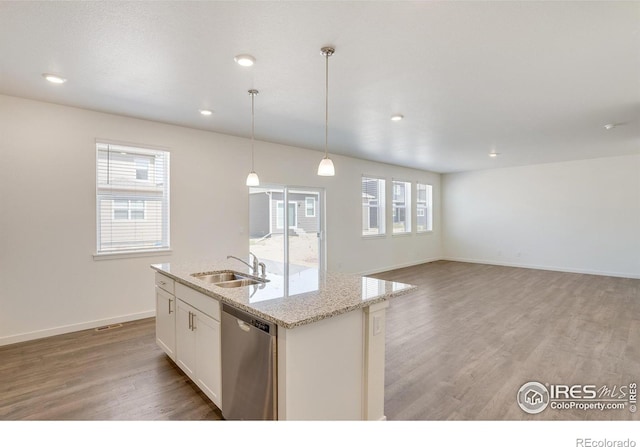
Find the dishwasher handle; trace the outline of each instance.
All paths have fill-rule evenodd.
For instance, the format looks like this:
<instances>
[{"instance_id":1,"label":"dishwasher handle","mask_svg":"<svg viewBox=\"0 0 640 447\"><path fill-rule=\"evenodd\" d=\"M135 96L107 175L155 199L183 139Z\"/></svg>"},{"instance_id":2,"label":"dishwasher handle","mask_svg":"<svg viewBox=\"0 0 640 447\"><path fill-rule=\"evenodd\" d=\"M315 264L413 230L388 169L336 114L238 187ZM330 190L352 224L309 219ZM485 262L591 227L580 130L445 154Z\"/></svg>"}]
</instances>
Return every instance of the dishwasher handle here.
<instances>
[{"instance_id":1,"label":"dishwasher handle","mask_svg":"<svg viewBox=\"0 0 640 447\"><path fill-rule=\"evenodd\" d=\"M251 326L245 322L239 319L236 319L238 325L241 330L245 332L249 332L251 328Z\"/></svg>"}]
</instances>

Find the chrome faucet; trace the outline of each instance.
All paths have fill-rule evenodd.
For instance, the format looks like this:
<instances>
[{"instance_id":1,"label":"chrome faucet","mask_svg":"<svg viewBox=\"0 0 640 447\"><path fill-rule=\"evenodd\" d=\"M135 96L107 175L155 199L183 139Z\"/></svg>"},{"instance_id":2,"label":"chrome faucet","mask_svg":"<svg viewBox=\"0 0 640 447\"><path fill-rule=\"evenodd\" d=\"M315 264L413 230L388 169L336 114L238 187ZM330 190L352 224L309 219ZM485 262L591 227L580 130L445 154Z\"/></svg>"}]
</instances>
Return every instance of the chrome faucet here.
<instances>
[{"instance_id":1,"label":"chrome faucet","mask_svg":"<svg viewBox=\"0 0 640 447\"><path fill-rule=\"evenodd\" d=\"M233 258L241 262L250 268L253 275L258 275L258 269L260 268L261 273L259 274L262 278L266 277L266 267L264 263L259 261L256 255L249 251L250 256L252 256L254 261L250 264L243 260L235 256L229 255L228 254L227 259Z\"/></svg>"}]
</instances>

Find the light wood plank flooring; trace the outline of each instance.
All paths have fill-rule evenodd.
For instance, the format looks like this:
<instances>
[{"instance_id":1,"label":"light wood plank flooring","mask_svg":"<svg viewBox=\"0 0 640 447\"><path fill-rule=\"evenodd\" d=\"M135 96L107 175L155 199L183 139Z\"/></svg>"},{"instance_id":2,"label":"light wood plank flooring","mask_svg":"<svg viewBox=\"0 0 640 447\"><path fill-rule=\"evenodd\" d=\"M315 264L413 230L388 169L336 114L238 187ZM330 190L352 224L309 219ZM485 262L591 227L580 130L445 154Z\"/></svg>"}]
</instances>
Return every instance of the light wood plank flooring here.
<instances>
[{"instance_id":1,"label":"light wood plank flooring","mask_svg":"<svg viewBox=\"0 0 640 447\"><path fill-rule=\"evenodd\" d=\"M385 411L390 420L626 420L639 418L628 411L545 410L537 415L527 415L516 404L516 392L525 383L531 381L553 384L588 384L618 386L640 381L640 280L454 262L440 261L375 275L379 278L415 284L419 289L409 295L391 300L387 315L387 341Z\"/></svg>"},{"instance_id":2,"label":"light wood plank flooring","mask_svg":"<svg viewBox=\"0 0 640 447\"><path fill-rule=\"evenodd\" d=\"M639 419L627 411L561 411L548 409L538 415L527 415L517 406L515 398L520 385L529 381L572 384L621 385L640 380L640 280L441 261L375 275L381 278L417 284L418 290L391 300L387 315L386 413L389 420L488 420L549 419L572 420ZM155 344L153 318L124 324L122 328L101 332L90 330L0 347L0 420L213 420L222 418L220 412L162 352Z\"/></svg>"}]
</instances>

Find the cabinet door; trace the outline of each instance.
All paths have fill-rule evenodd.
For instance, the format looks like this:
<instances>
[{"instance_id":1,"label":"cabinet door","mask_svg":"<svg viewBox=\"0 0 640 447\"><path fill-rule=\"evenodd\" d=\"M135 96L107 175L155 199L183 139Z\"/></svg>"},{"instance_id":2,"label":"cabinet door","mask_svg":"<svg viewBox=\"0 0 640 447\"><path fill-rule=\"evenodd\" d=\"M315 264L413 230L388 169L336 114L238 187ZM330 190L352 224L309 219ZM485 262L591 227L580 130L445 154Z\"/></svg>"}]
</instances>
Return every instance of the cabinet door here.
<instances>
[{"instance_id":1,"label":"cabinet door","mask_svg":"<svg viewBox=\"0 0 640 447\"><path fill-rule=\"evenodd\" d=\"M217 406L221 409L221 340L220 335L221 331L219 322L200 312L197 312L196 325L195 329L196 337L197 378L196 382L199 387L213 402Z\"/></svg>"},{"instance_id":2,"label":"cabinet door","mask_svg":"<svg viewBox=\"0 0 640 447\"><path fill-rule=\"evenodd\" d=\"M171 359L175 361L175 297L164 290L156 286L156 343Z\"/></svg>"},{"instance_id":3,"label":"cabinet door","mask_svg":"<svg viewBox=\"0 0 640 447\"><path fill-rule=\"evenodd\" d=\"M195 314L196 310L178 298L177 303L176 328L177 353L176 357L178 366L194 381L196 380L196 334L193 328L193 322L196 318Z\"/></svg>"}]
</instances>

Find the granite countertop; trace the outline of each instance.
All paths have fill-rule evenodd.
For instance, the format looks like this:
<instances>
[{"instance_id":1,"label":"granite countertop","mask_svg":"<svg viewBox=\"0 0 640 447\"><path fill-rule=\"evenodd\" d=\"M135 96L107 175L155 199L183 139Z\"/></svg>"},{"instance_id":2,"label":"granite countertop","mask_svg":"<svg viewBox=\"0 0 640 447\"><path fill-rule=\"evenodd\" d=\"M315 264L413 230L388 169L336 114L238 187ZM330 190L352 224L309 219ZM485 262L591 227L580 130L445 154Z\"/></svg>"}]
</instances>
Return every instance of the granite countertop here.
<instances>
[{"instance_id":1,"label":"granite countertop","mask_svg":"<svg viewBox=\"0 0 640 447\"><path fill-rule=\"evenodd\" d=\"M321 272L316 269L292 268L288 276L282 273L282 266L270 265L267 269L266 284L255 285L236 288L222 288L194 277L194 273L233 271L249 276L247 267L235 259L216 262L207 262L187 264L152 264L151 268L173 279L177 282L218 300L288 329L311 323L374 304L411 291L415 286L407 284L338 273Z\"/></svg>"}]
</instances>

